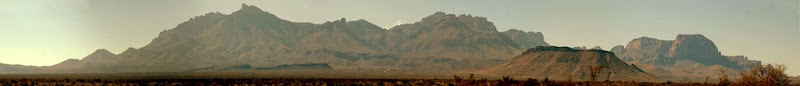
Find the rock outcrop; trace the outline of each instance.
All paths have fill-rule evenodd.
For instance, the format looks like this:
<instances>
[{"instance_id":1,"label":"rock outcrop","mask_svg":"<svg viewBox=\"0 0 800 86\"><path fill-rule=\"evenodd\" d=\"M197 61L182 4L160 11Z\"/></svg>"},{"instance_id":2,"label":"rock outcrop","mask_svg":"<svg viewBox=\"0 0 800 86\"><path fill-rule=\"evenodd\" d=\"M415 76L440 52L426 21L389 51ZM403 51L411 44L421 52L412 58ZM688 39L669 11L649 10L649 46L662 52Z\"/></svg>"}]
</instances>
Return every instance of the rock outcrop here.
<instances>
[{"instance_id":1,"label":"rock outcrop","mask_svg":"<svg viewBox=\"0 0 800 86\"><path fill-rule=\"evenodd\" d=\"M729 76L738 76L734 73L748 68L754 65L760 65L760 61L749 60L742 56L727 56L721 55L716 46L711 40L700 34L682 34L677 36L675 40L661 40L645 37L635 39L629 42L627 46L623 47L619 46L611 50L625 61L629 63L638 65L644 71L654 74L659 77L670 80L680 80L684 77L691 76L690 78L696 78L711 77L722 70L729 71Z\"/></svg>"},{"instance_id":2,"label":"rock outcrop","mask_svg":"<svg viewBox=\"0 0 800 86\"><path fill-rule=\"evenodd\" d=\"M619 55L621 59L630 60L634 60L650 64L662 65L663 64L670 64L675 62L665 57L667 52L669 51L669 47L671 47L672 41L666 40L660 40L652 38L644 37L640 37L642 38L638 38L634 39L628 43L625 47L625 53L621 54L617 54Z\"/></svg>"},{"instance_id":3,"label":"rock outcrop","mask_svg":"<svg viewBox=\"0 0 800 86\"><path fill-rule=\"evenodd\" d=\"M515 43L520 45L520 47L527 48L531 48L537 46L549 46L549 44L544 41L543 34L540 32L525 32L521 30L513 29L508 30L503 32L502 33L506 35L515 42Z\"/></svg>"},{"instance_id":4,"label":"rock outcrop","mask_svg":"<svg viewBox=\"0 0 800 86\"><path fill-rule=\"evenodd\" d=\"M688 59L697 58L710 58L717 57L721 56L721 55L715 44L709 39L702 35L698 34L681 34L676 37L676 38L669 49L669 51L666 56L669 57L680 57Z\"/></svg>"},{"instance_id":5,"label":"rock outcrop","mask_svg":"<svg viewBox=\"0 0 800 86\"><path fill-rule=\"evenodd\" d=\"M624 53L625 53L625 47L621 45L616 45L618 46L614 46L610 51L618 55L620 55Z\"/></svg>"}]
</instances>

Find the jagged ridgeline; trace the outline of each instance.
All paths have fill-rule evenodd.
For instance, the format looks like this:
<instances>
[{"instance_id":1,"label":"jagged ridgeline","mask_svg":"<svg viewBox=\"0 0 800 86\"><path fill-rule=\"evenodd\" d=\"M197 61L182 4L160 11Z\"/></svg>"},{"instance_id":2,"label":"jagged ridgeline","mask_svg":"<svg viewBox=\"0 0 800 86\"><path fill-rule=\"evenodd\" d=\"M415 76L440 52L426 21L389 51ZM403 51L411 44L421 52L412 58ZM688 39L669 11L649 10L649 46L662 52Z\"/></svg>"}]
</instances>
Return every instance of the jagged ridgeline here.
<instances>
[{"instance_id":1,"label":"jagged ridgeline","mask_svg":"<svg viewBox=\"0 0 800 86\"><path fill-rule=\"evenodd\" d=\"M72 59L53 66L36 68L50 73L59 72L77 73L110 72L184 72L207 71L281 69L286 66L295 69L368 69L373 68L380 69L384 68L399 69L419 69L445 71L473 68L502 63L530 47L547 45L540 32L527 32L513 29L503 32L498 31L493 23L482 17L463 15L447 14L443 12L437 12L424 18L418 23L399 25L390 29L380 27L365 20L348 20L344 18L319 24L300 22L294 22L282 19L257 7L243 4L241 9L230 14L225 14L214 12L192 18L174 28L163 31L147 45L138 49L130 48L119 54L113 54L103 50L99 50L81 60Z\"/></svg>"}]
</instances>

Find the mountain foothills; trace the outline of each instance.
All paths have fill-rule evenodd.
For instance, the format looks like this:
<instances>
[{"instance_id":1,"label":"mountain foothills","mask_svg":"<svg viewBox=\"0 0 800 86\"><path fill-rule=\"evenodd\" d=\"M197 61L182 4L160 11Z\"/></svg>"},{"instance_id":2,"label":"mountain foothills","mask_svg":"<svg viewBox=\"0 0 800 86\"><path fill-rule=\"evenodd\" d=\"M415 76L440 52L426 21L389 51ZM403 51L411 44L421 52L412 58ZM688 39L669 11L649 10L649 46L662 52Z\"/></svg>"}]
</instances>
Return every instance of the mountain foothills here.
<instances>
[{"instance_id":1,"label":"mountain foothills","mask_svg":"<svg viewBox=\"0 0 800 86\"><path fill-rule=\"evenodd\" d=\"M596 74L596 80L648 81L679 80L684 78L699 79L711 76L713 80L722 71L728 71L726 75L738 76L738 72L754 65L761 65L760 61L750 60L743 56L722 56L711 40L699 34L681 34L674 40L662 40L644 37L634 39L625 46L620 45L606 51L598 47L589 49L585 47L554 47L544 41L542 32L527 32L513 29L501 32L485 18L468 15L458 15L436 12L415 23L398 25L389 29L384 29L365 20L348 21L344 18L319 24L287 21L253 6L243 4L241 9L230 14L214 12L192 18L174 28L163 31L147 45L138 49L130 48L119 54L114 54L104 49L99 49L82 59L70 59L51 66L40 67L0 64L0 73L109 73L132 72L181 72L269 70L290 69L405 69L444 72L456 72L463 71L492 76L513 76L523 78L541 78L587 80Z\"/></svg>"},{"instance_id":2,"label":"mountain foothills","mask_svg":"<svg viewBox=\"0 0 800 86\"><path fill-rule=\"evenodd\" d=\"M100 49L80 60L70 59L52 66L42 67L10 66L4 67L0 72L7 73L104 73L127 72L185 72L208 71L277 69L284 68L301 69L305 68L324 69L423 69L439 71L449 71L487 66L500 63L512 57L533 46L544 46L549 45L543 41L542 32L526 32L519 30L511 30L503 32L498 32L493 23L482 17L476 17L469 15L457 15L437 12L415 23L399 25L390 29L384 29L365 20L349 21L343 18L339 20L316 24L283 20L272 14L253 6L243 5L241 9L228 15L215 12L192 18L172 29L163 31L147 45L138 49L130 48L119 54L114 54L104 49Z\"/></svg>"},{"instance_id":3,"label":"mountain foothills","mask_svg":"<svg viewBox=\"0 0 800 86\"><path fill-rule=\"evenodd\" d=\"M644 37L634 39L624 46L619 45L610 50L613 52L623 60L631 64L635 64L636 65L646 72L653 74L663 79L674 80L682 80L685 78L693 79L695 81L701 81L706 77L716 78L722 71L726 71L726 75L733 77L739 76L739 71L744 70L756 65L761 65L761 61L750 60L743 56L725 56L720 54L715 44L709 39L702 35L696 34L682 34L677 36L675 40L661 40L652 38Z\"/></svg>"}]
</instances>

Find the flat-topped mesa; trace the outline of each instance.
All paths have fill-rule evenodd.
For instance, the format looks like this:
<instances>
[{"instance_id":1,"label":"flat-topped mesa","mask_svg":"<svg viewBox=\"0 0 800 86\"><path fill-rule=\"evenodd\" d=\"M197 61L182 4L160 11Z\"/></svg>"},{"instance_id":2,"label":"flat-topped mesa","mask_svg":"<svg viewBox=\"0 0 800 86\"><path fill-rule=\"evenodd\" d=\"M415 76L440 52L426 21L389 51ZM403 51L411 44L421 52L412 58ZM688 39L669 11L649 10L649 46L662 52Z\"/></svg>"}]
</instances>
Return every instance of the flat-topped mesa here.
<instances>
[{"instance_id":1,"label":"flat-topped mesa","mask_svg":"<svg viewBox=\"0 0 800 86\"><path fill-rule=\"evenodd\" d=\"M590 51L599 52L609 53L613 54L613 53L608 51L602 50L596 50L592 49L586 50L576 49L568 47L550 46L537 46L533 48L531 48L529 49L524 52L523 55L536 52L553 51L570 52L586 51Z\"/></svg>"},{"instance_id":2,"label":"flat-topped mesa","mask_svg":"<svg viewBox=\"0 0 800 86\"><path fill-rule=\"evenodd\" d=\"M639 38L634 39L628 43L629 44L624 47L627 49L640 50L655 50L662 51L661 48L662 47L667 47L671 46L671 40L661 40L653 38L647 37L641 37ZM631 50L627 50L629 51Z\"/></svg>"}]
</instances>

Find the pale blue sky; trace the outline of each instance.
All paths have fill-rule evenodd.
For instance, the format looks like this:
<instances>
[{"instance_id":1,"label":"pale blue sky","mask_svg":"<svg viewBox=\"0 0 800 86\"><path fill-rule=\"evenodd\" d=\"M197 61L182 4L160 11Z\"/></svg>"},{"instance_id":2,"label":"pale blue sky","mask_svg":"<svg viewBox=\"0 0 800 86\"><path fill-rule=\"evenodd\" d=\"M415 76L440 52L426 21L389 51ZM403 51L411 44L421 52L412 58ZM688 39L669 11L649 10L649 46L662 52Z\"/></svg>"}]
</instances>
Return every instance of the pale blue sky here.
<instances>
[{"instance_id":1,"label":"pale blue sky","mask_svg":"<svg viewBox=\"0 0 800 86\"><path fill-rule=\"evenodd\" d=\"M243 1L218 0L0 0L0 63L20 64L41 66L54 64L69 58L80 59L97 49L107 49L117 54L129 47L139 48L150 42L161 31L172 28L189 18L211 12L220 12L228 14L240 8L241 3L252 4L289 21L320 23L345 18L349 20L364 19L380 26L389 27L397 23L411 23L419 21L421 18L439 11L456 14L469 14L488 18L502 31L513 28L544 33L545 40L551 44L561 46L600 46L606 50L616 45L624 45L632 39L644 36L661 39L672 40L678 34L702 34L714 41L724 55L744 55L768 63L787 64L791 75L800 75L800 54L796 54L800 46L800 29L797 0L399 0L395 1L375 0L252 0Z\"/></svg>"}]
</instances>

